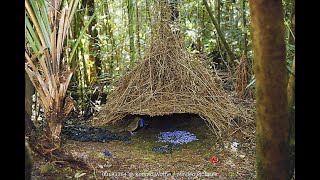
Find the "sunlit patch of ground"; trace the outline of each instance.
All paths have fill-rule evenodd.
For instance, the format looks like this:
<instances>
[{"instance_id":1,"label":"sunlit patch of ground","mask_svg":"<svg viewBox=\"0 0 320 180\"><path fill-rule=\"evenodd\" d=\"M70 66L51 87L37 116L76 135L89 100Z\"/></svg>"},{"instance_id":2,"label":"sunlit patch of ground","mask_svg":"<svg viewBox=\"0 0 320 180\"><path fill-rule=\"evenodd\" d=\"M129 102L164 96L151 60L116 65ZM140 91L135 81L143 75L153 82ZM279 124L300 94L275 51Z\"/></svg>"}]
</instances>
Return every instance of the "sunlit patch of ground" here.
<instances>
[{"instance_id":1,"label":"sunlit patch of ground","mask_svg":"<svg viewBox=\"0 0 320 180\"><path fill-rule=\"evenodd\" d=\"M187 144L179 145L178 149L171 154L162 154L152 151L152 147L163 144L157 142L159 133L165 130L165 127L154 126L156 122L151 127L138 131L136 135L132 136L132 142L112 141L107 143L91 142L81 142L70 140L63 141L62 150L67 152L77 159L81 159L89 165L90 169L82 169L78 167L56 163L49 163L38 157L34 157L33 179L76 179L75 176L82 176L78 179L164 179L164 176L170 179L187 179L191 177L194 179L254 179L255 175L254 167L255 155L255 147L253 139L234 129L231 129L229 134L233 133L232 136L227 136L223 137L218 140L201 119L192 117L182 123L178 121L174 126L178 130L186 130L196 135L199 140L191 142ZM219 157L219 162L214 164L209 161L212 156ZM103 155L105 150L109 150L113 157ZM239 144L237 148L230 146L235 142Z\"/></svg>"}]
</instances>

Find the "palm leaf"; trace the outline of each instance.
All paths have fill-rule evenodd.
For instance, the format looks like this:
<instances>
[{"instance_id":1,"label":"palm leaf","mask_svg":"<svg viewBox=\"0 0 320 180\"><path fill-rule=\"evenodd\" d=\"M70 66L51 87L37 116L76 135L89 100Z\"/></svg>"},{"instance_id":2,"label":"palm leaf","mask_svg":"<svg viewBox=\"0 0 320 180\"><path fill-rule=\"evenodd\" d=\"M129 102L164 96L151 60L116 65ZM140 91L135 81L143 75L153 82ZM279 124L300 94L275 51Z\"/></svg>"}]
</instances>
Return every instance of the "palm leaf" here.
<instances>
[{"instance_id":1,"label":"palm leaf","mask_svg":"<svg viewBox=\"0 0 320 180\"><path fill-rule=\"evenodd\" d=\"M26 21L26 28L25 32L26 36L26 43L30 44L32 51L25 54L26 63L25 65L25 69L40 96L41 103L45 110L45 111L50 112L50 110L56 110L63 108L60 106L65 95L73 73L71 71L67 64L60 64L63 51L65 38L70 27L71 21L79 0L72 0L66 5L61 5L63 0L54 0L50 1L38 0L25 0L26 10L25 23ZM28 54L31 53L32 58Z\"/></svg>"},{"instance_id":2,"label":"palm leaf","mask_svg":"<svg viewBox=\"0 0 320 180\"><path fill-rule=\"evenodd\" d=\"M35 29L33 29L28 17L27 16L25 17L26 29L27 27L26 32L26 37L28 38L28 42L29 42L32 48L33 52L37 52L41 47L40 41L34 30Z\"/></svg>"},{"instance_id":3,"label":"palm leaf","mask_svg":"<svg viewBox=\"0 0 320 180\"><path fill-rule=\"evenodd\" d=\"M50 49L51 49L50 37L50 33L47 30L45 26L46 22L48 25L48 17L42 17L40 11L41 11L41 7L39 7L40 1L33 0L29 0L34 14L36 18L37 19L32 19L33 23L35 23L34 20L36 20L39 25L41 33L45 41L46 42L42 44L45 45Z\"/></svg>"}]
</instances>

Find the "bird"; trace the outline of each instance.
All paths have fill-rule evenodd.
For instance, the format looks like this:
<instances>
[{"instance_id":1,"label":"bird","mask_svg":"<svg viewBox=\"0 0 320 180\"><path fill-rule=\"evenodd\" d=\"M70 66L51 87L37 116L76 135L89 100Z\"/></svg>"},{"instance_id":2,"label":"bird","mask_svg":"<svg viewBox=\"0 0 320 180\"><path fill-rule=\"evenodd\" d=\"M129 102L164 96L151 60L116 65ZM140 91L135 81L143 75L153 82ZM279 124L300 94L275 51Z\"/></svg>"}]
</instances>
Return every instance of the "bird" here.
<instances>
[{"instance_id":1,"label":"bird","mask_svg":"<svg viewBox=\"0 0 320 180\"><path fill-rule=\"evenodd\" d=\"M134 135L134 132L144 127L145 125L145 123L143 119L137 116L137 117L134 118L131 123L130 123L126 129L126 131L129 131L131 135Z\"/></svg>"}]
</instances>

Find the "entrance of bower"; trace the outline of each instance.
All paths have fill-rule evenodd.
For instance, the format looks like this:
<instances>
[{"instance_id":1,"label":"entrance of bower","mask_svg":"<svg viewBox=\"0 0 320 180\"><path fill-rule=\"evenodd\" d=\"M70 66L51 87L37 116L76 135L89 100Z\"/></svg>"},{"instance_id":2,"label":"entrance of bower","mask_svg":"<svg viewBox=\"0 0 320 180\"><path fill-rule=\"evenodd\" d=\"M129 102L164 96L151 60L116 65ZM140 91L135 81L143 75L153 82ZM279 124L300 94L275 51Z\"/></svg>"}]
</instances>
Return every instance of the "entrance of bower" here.
<instances>
[{"instance_id":1,"label":"entrance of bower","mask_svg":"<svg viewBox=\"0 0 320 180\"><path fill-rule=\"evenodd\" d=\"M131 123L134 118L138 116L142 118L144 121L146 125L146 127L141 130L141 133L153 131L152 132L177 131L185 130L186 131L194 131L205 130L209 132L211 132L209 128L201 117L195 114L187 113L174 113L174 114L159 116L154 116L152 117L148 115L132 115L130 114L125 117L121 120L119 121L119 125L122 127L126 127Z\"/></svg>"}]
</instances>

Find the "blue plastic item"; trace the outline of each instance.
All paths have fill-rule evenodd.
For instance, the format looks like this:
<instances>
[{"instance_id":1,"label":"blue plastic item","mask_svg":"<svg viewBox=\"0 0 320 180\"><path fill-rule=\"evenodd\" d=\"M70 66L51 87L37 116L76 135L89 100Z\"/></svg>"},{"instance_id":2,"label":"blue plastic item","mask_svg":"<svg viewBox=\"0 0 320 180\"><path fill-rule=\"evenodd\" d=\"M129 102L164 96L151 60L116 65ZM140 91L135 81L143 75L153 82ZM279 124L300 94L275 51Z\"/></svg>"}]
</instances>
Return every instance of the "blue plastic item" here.
<instances>
[{"instance_id":1,"label":"blue plastic item","mask_svg":"<svg viewBox=\"0 0 320 180\"><path fill-rule=\"evenodd\" d=\"M108 151L110 150L105 150L104 153L106 156L112 156L110 152Z\"/></svg>"},{"instance_id":2,"label":"blue plastic item","mask_svg":"<svg viewBox=\"0 0 320 180\"><path fill-rule=\"evenodd\" d=\"M166 142L176 144L180 144L187 143L191 142L195 140L198 140L196 136L193 134L189 132L185 131L174 131L172 132L161 132L159 138L159 142Z\"/></svg>"},{"instance_id":3,"label":"blue plastic item","mask_svg":"<svg viewBox=\"0 0 320 180\"><path fill-rule=\"evenodd\" d=\"M144 122L143 119L140 118L139 121L139 126L140 128L144 126Z\"/></svg>"}]
</instances>

